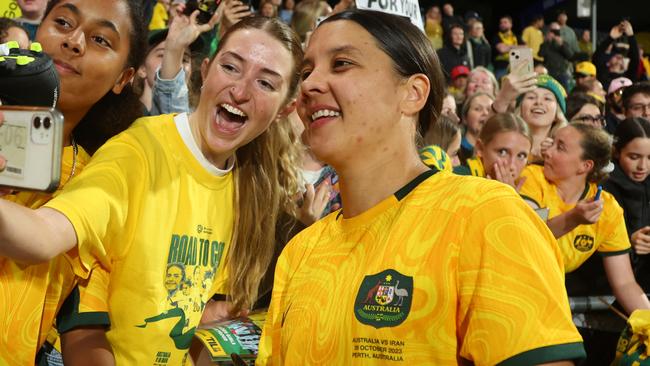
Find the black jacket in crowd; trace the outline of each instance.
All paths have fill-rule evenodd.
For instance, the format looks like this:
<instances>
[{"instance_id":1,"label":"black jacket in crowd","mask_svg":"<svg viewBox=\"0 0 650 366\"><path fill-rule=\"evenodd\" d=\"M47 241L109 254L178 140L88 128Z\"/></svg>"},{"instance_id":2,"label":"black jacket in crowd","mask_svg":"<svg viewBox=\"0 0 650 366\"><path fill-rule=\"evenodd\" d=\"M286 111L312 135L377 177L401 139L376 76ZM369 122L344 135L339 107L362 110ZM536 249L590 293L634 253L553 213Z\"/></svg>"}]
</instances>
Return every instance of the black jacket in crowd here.
<instances>
[{"instance_id":1,"label":"black jacket in crowd","mask_svg":"<svg viewBox=\"0 0 650 366\"><path fill-rule=\"evenodd\" d=\"M634 35L626 38L629 45L628 56L630 60L627 70L623 73L610 73L607 67L607 62L609 61L610 55L606 53L607 49L615 42L619 41L619 39L615 40L608 35L597 47L592 57L592 60L597 69L597 79L602 82L604 90L608 90L610 82L614 79L620 77L625 77L634 82L638 81L637 75L640 59L638 45Z\"/></svg>"},{"instance_id":2,"label":"black jacket in crowd","mask_svg":"<svg viewBox=\"0 0 650 366\"><path fill-rule=\"evenodd\" d=\"M446 78L448 83L450 80L451 70L456 66L460 65L464 65L469 67L469 61L464 47L457 49L452 46L447 42L441 49L437 50L437 54L439 59Z\"/></svg>"},{"instance_id":3,"label":"black jacket in crowd","mask_svg":"<svg viewBox=\"0 0 650 366\"><path fill-rule=\"evenodd\" d=\"M573 53L568 44L564 42L560 45L558 42L545 40L543 44L540 46L539 55L544 58L544 65L548 70L549 74L558 81L565 80L570 74L570 61L573 56Z\"/></svg>"},{"instance_id":4,"label":"black jacket in crowd","mask_svg":"<svg viewBox=\"0 0 650 366\"><path fill-rule=\"evenodd\" d=\"M641 183L634 182L624 173L617 163L616 167L604 185L604 189L612 194L623 209L627 231L630 236L636 231L646 226L650 226L650 177ZM637 281L646 292L650 291L650 255L638 255L632 251L631 254L633 267Z\"/></svg>"},{"instance_id":5,"label":"black jacket in crowd","mask_svg":"<svg viewBox=\"0 0 650 366\"><path fill-rule=\"evenodd\" d=\"M492 50L490 44L486 40L473 38L470 37L468 41L467 40L467 45L471 46L471 59L468 51L468 58L470 61L471 69L478 66L482 66L487 68L491 64L492 54ZM469 46L468 49L469 52Z\"/></svg>"}]
</instances>

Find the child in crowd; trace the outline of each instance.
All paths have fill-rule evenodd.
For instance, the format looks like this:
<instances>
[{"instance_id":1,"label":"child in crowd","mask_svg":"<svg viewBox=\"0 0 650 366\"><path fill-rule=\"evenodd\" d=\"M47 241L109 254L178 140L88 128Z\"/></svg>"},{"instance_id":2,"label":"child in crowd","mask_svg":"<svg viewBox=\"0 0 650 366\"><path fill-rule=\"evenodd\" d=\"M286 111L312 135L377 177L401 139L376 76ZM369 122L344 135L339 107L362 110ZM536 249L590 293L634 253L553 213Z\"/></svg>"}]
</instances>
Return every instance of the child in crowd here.
<instances>
[{"instance_id":1,"label":"child in crowd","mask_svg":"<svg viewBox=\"0 0 650 366\"><path fill-rule=\"evenodd\" d=\"M475 153L474 148L479 135L482 128L489 116L494 98L489 94L482 92L475 93L466 100L461 111L461 120L464 127L464 132L459 155L461 164L465 164L468 159L474 156Z\"/></svg>"},{"instance_id":2,"label":"child in crowd","mask_svg":"<svg viewBox=\"0 0 650 366\"><path fill-rule=\"evenodd\" d=\"M526 166L532 145L532 138L527 124L519 117L510 113L505 114L497 114L489 118L481 130L476 146L476 157L467 160L467 165L462 165L453 170L456 174L469 175L494 179L509 185L519 191L525 180L519 176Z\"/></svg>"},{"instance_id":3,"label":"child in crowd","mask_svg":"<svg viewBox=\"0 0 650 366\"><path fill-rule=\"evenodd\" d=\"M26 31L20 24L13 20L8 18L0 18L0 45L9 41L16 41L21 49L29 49L30 42L29 37Z\"/></svg>"},{"instance_id":4,"label":"child in crowd","mask_svg":"<svg viewBox=\"0 0 650 366\"><path fill-rule=\"evenodd\" d=\"M614 170L604 185L605 189L612 194L623 208L626 227L633 248L632 257L636 277L643 289L650 288L650 264L648 257L650 250L650 180L648 177L650 173L650 122L642 118L628 118L619 125L614 140Z\"/></svg>"},{"instance_id":5,"label":"child in crowd","mask_svg":"<svg viewBox=\"0 0 650 366\"><path fill-rule=\"evenodd\" d=\"M424 136L424 141L425 147L421 148L419 152L421 158L426 165L439 170L451 170L461 164L458 156L461 145L462 136L460 127L455 121L443 113Z\"/></svg>"}]
</instances>

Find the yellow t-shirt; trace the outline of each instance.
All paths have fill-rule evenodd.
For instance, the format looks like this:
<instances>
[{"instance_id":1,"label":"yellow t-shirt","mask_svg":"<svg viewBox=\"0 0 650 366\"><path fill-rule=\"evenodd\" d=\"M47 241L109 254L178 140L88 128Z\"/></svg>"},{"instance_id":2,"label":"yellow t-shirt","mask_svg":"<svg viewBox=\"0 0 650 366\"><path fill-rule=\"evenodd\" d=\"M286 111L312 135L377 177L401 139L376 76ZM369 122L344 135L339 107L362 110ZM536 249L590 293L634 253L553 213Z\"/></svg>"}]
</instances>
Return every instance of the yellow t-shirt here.
<instances>
[{"instance_id":1,"label":"yellow t-shirt","mask_svg":"<svg viewBox=\"0 0 650 366\"><path fill-rule=\"evenodd\" d=\"M59 256L49 262L36 265L24 265L0 256L0 365L22 365L33 364L37 353L52 327L56 313L75 283L75 277L70 266L63 256ZM5 196L5 199L33 209L40 207L52 198L52 193L26 192ZM74 152L72 146L63 148L61 163L61 184L66 185L72 169ZM79 146L75 164L75 176L81 172L90 159L89 155Z\"/></svg>"},{"instance_id":2,"label":"yellow t-shirt","mask_svg":"<svg viewBox=\"0 0 650 366\"><path fill-rule=\"evenodd\" d=\"M22 14L21 10L16 0L0 0L0 17L9 18L11 19L16 18L21 18Z\"/></svg>"},{"instance_id":3,"label":"yellow t-shirt","mask_svg":"<svg viewBox=\"0 0 650 366\"><path fill-rule=\"evenodd\" d=\"M522 34L522 39L526 45L532 49L533 58L538 61L544 61L543 57L539 56L539 51L541 46L544 41L544 37L542 31L532 26L527 26L524 30Z\"/></svg>"},{"instance_id":4,"label":"yellow t-shirt","mask_svg":"<svg viewBox=\"0 0 650 366\"><path fill-rule=\"evenodd\" d=\"M565 269L567 273L573 271L579 267L596 251L605 256L625 254L630 251L630 244L624 221L623 211L613 196L607 192L603 191L600 198L604 200L602 213L598 221L592 225L581 225L558 239L558 243L562 252ZM519 193L525 198L533 200L541 208L549 208L549 219L575 208L575 204L566 204L557 193L557 187L545 179L542 166L536 165L528 165L521 174L526 180ZM586 188L581 199L595 196L598 185L591 183Z\"/></svg>"},{"instance_id":5,"label":"yellow t-shirt","mask_svg":"<svg viewBox=\"0 0 650 366\"><path fill-rule=\"evenodd\" d=\"M419 151L420 157L424 164L432 168L439 170L452 171L453 168L451 159L449 157L443 149L437 145L429 145L424 147Z\"/></svg>"},{"instance_id":6,"label":"yellow t-shirt","mask_svg":"<svg viewBox=\"0 0 650 366\"><path fill-rule=\"evenodd\" d=\"M509 188L497 182L481 178L458 176L448 172L431 171L420 176L399 191L358 216L345 220L338 211L317 222L296 236L285 248L278 261L271 304L263 332L257 365L380 365L392 361L405 365L456 365L463 359L478 366L498 364L506 360L516 364L531 364L584 357L581 338L572 322L563 279L561 256L551 233L534 212Z\"/></svg>"},{"instance_id":7,"label":"yellow t-shirt","mask_svg":"<svg viewBox=\"0 0 650 366\"><path fill-rule=\"evenodd\" d=\"M111 324L107 334L118 365L179 365L185 362L191 339L198 324L205 304L214 293L222 290L225 257L231 240L234 221L233 210L234 185L232 172L224 172L220 175L209 171L189 148L201 152L192 139L186 115L166 115L139 119L127 130L109 141L95 153L91 162L77 180L73 180L63 192L46 205L63 213L73 224L78 239L77 256L67 254L78 277L90 278L93 302L84 302L80 292L80 302L60 315L68 320L68 328L93 324L83 313L92 312L94 318L107 309ZM100 264L108 273L108 280L94 285L88 270ZM102 288L106 293L103 297L96 292Z\"/></svg>"},{"instance_id":8,"label":"yellow t-shirt","mask_svg":"<svg viewBox=\"0 0 650 366\"><path fill-rule=\"evenodd\" d=\"M167 24L169 17L169 15L166 9L164 4L159 2L154 6L153 11L152 18L149 24L148 28L150 31L153 30L163 29L167 28Z\"/></svg>"}]
</instances>

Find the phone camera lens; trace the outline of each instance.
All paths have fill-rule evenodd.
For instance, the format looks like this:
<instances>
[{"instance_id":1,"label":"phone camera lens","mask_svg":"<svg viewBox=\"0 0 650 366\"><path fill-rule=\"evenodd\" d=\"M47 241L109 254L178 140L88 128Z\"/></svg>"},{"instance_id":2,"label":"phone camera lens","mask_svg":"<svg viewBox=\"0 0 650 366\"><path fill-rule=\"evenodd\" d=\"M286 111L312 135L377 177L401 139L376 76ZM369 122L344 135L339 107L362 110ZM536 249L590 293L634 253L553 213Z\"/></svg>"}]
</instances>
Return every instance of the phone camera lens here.
<instances>
[{"instance_id":1,"label":"phone camera lens","mask_svg":"<svg viewBox=\"0 0 650 366\"><path fill-rule=\"evenodd\" d=\"M40 116L39 118L38 116L34 118L33 123L34 128L39 129L41 126L41 121Z\"/></svg>"},{"instance_id":2,"label":"phone camera lens","mask_svg":"<svg viewBox=\"0 0 650 366\"><path fill-rule=\"evenodd\" d=\"M519 55L517 55L516 54L515 59L519 59Z\"/></svg>"},{"instance_id":3,"label":"phone camera lens","mask_svg":"<svg viewBox=\"0 0 650 366\"><path fill-rule=\"evenodd\" d=\"M49 129L51 126L51 121L49 117L45 117L43 120L43 125L45 129Z\"/></svg>"}]
</instances>

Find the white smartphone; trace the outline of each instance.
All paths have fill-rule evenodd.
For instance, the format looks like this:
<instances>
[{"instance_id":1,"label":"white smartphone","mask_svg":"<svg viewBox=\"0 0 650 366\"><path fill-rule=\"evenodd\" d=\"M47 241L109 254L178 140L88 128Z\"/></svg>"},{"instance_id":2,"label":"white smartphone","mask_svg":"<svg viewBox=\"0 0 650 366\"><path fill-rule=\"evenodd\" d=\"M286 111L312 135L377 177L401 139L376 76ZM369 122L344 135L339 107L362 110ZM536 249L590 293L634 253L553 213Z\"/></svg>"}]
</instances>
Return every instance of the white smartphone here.
<instances>
[{"instance_id":1,"label":"white smartphone","mask_svg":"<svg viewBox=\"0 0 650 366\"><path fill-rule=\"evenodd\" d=\"M520 75L523 75L531 73L534 71L534 65L533 58L532 49L528 47L513 47L509 52L509 58L510 72Z\"/></svg>"},{"instance_id":2,"label":"white smartphone","mask_svg":"<svg viewBox=\"0 0 650 366\"><path fill-rule=\"evenodd\" d=\"M59 184L60 176L63 130L63 115L53 108L41 107L0 106L4 121L0 127L0 155L6 159L6 167L0 174L0 186L8 187L21 190L52 192L56 190Z\"/></svg>"}]
</instances>

